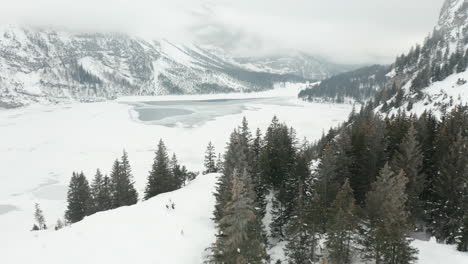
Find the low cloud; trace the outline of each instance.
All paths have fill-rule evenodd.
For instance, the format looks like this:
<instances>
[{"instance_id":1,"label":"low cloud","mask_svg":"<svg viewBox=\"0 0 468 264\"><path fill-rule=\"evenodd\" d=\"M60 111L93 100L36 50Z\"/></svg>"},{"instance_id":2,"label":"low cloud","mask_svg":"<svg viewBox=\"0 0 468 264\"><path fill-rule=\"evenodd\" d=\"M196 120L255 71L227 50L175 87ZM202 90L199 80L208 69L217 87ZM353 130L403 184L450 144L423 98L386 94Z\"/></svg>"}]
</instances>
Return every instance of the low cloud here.
<instances>
[{"instance_id":1,"label":"low cloud","mask_svg":"<svg viewBox=\"0 0 468 264\"><path fill-rule=\"evenodd\" d=\"M326 57L340 63L389 63L396 55L408 50L411 45L421 42L437 23L438 14L444 0L288 0L110 0L10 0L3 2L0 11L0 23L4 24L9 23L36 26L49 26L84 31L117 31L152 38L164 37L178 41L193 41L220 46L240 56L250 56L283 53L296 50Z\"/></svg>"}]
</instances>

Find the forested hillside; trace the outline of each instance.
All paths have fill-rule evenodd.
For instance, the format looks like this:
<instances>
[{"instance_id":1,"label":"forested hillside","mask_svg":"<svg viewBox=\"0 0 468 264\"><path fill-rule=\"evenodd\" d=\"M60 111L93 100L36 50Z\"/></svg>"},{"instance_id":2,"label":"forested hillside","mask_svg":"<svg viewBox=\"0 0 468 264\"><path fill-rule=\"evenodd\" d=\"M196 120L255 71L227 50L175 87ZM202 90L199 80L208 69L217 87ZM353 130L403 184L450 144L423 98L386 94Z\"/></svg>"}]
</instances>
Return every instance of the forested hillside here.
<instances>
[{"instance_id":1,"label":"forested hillside","mask_svg":"<svg viewBox=\"0 0 468 264\"><path fill-rule=\"evenodd\" d=\"M214 214L218 230L217 240L210 249L211 254L206 263L262 263L270 261L272 255L280 251L285 252L284 263L361 263L365 260L377 263L414 263L418 258L418 251L412 244L414 237L433 236L440 242L456 245L459 251L468 251L468 184L468 106L458 106L438 120L432 113L426 112L419 117L402 112L395 116L383 118L373 112L373 105L369 104L357 112L353 112L347 122L340 126L332 129L316 143L299 142L294 129L274 118L264 135L257 129L255 136L249 131L246 120L232 133L225 155L224 165L216 194L217 202Z\"/></svg>"},{"instance_id":2,"label":"forested hillside","mask_svg":"<svg viewBox=\"0 0 468 264\"><path fill-rule=\"evenodd\" d=\"M387 80L387 74L390 68L390 67L378 65L371 66L333 76L318 83L308 88L303 90L299 93L299 97L309 101L330 101L339 103L343 103L347 99L353 99L359 101L364 101L372 97L383 88Z\"/></svg>"}]
</instances>

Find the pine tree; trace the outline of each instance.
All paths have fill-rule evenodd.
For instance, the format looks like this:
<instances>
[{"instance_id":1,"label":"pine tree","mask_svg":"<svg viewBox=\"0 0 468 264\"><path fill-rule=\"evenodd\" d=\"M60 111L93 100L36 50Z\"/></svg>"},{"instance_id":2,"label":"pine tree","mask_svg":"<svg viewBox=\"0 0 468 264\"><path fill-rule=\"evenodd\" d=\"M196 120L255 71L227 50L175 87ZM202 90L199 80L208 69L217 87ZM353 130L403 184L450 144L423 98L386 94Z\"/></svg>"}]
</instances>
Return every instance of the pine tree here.
<instances>
[{"instance_id":1,"label":"pine tree","mask_svg":"<svg viewBox=\"0 0 468 264\"><path fill-rule=\"evenodd\" d=\"M463 223L464 205L464 195L466 195L468 178L468 138L462 136L462 132L459 132L454 142L452 143L441 164L440 172L434 180L434 193L437 198L435 202L432 206L432 216L431 228L434 234L438 239L446 242L452 244L456 242L456 238Z\"/></svg>"},{"instance_id":2,"label":"pine tree","mask_svg":"<svg viewBox=\"0 0 468 264\"><path fill-rule=\"evenodd\" d=\"M346 179L343 185L337 195L335 200L332 205L329 215L329 221L327 231L328 236L327 238L326 245L331 263L342 264L350 263L354 243L357 231L357 222L358 224L357 211L354 196L348 180Z\"/></svg>"},{"instance_id":3,"label":"pine tree","mask_svg":"<svg viewBox=\"0 0 468 264\"><path fill-rule=\"evenodd\" d=\"M89 215L92 203L90 188L87 180L83 173L73 173L69 186L67 197L67 209L65 215L66 220L70 223L74 223L82 220L85 216Z\"/></svg>"},{"instance_id":4,"label":"pine tree","mask_svg":"<svg viewBox=\"0 0 468 264\"><path fill-rule=\"evenodd\" d=\"M185 184L187 176L187 172L185 167L180 165L179 164L176 156L175 153L174 153L171 159L170 164L170 169L172 173L175 180L176 189L178 189L182 187Z\"/></svg>"},{"instance_id":5,"label":"pine tree","mask_svg":"<svg viewBox=\"0 0 468 264\"><path fill-rule=\"evenodd\" d=\"M222 173L224 168L224 162L222 158L221 153L220 154L219 152L218 157L216 161L216 170L218 173Z\"/></svg>"},{"instance_id":6,"label":"pine tree","mask_svg":"<svg viewBox=\"0 0 468 264\"><path fill-rule=\"evenodd\" d=\"M417 139L417 132L412 123L406 135L400 145L393 159L392 168L397 173L402 169L408 179L408 182L406 188L406 192L408 196L408 210L411 212L412 218L422 218L423 213L422 210L422 205L420 197L425 185L425 177L422 173L423 155Z\"/></svg>"},{"instance_id":7,"label":"pine tree","mask_svg":"<svg viewBox=\"0 0 468 264\"><path fill-rule=\"evenodd\" d=\"M295 200L294 214L288 226L286 253L289 263L296 264L309 263L313 263L318 260L318 255L316 254L320 233L321 219L323 218L320 216L323 212L319 197L311 194L306 186L307 180L310 175L309 165L303 152L298 159L296 167L295 173L298 178L297 193Z\"/></svg>"},{"instance_id":8,"label":"pine tree","mask_svg":"<svg viewBox=\"0 0 468 264\"><path fill-rule=\"evenodd\" d=\"M219 179L217 184L215 196L216 198L215 213L214 211L215 218L218 222L222 218L223 214L223 208L225 207L225 203L230 199L231 195L230 193L232 181L232 175L235 170L240 171L247 170L248 166L248 161L245 152L243 144L241 144L241 137L236 129L230 134L230 140L228 144L226 152L224 156L223 173Z\"/></svg>"},{"instance_id":9,"label":"pine tree","mask_svg":"<svg viewBox=\"0 0 468 264\"><path fill-rule=\"evenodd\" d=\"M323 203L323 208L328 208L336 197L339 190L340 182L339 176L337 173L338 169L338 165L335 153L335 148L333 144L328 144L323 151L320 163L318 166L318 192L320 196Z\"/></svg>"},{"instance_id":10,"label":"pine tree","mask_svg":"<svg viewBox=\"0 0 468 264\"><path fill-rule=\"evenodd\" d=\"M373 111L372 105L366 105L362 110L349 130L351 142L351 152L352 162L350 168L350 176L349 178L351 187L354 190L355 198L358 204L363 205L365 202L366 193L370 190L372 181L373 183L381 168L382 168L386 160L386 155L385 151L386 147L385 124Z\"/></svg>"},{"instance_id":11,"label":"pine tree","mask_svg":"<svg viewBox=\"0 0 468 264\"><path fill-rule=\"evenodd\" d=\"M34 216L37 226L39 229L40 230L47 229L45 218L43 214L43 212L38 203L35 203L35 209Z\"/></svg>"},{"instance_id":12,"label":"pine tree","mask_svg":"<svg viewBox=\"0 0 468 264\"><path fill-rule=\"evenodd\" d=\"M368 218L363 232L363 236L360 242L363 247L364 257L377 263L401 264L412 263L416 260L416 250L410 246L410 239L405 236L408 228L407 217L408 213L405 205L407 200L407 196L405 192L407 181L408 181L403 172L395 174L386 163L380 173L368 194L366 200L366 209Z\"/></svg>"},{"instance_id":13,"label":"pine tree","mask_svg":"<svg viewBox=\"0 0 468 264\"><path fill-rule=\"evenodd\" d=\"M138 201L138 193L134 187L134 179L131 170L131 166L130 166L127 152L124 149L121 159L121 171L122 175L121 176L125 179L125 183L127 184L125 191L125 196L126 200L125 205L132 205L137 203Z\"/></svg>"},{"instance_id":14,"label":"pine tree","mask_svg":"<svg viewBox=\"0 0 468 264\"><path fill-rule=\"evenodd\" d=\"M93 203L93 207L92 209L93 213L108 210L112 208L112 197L110 179L107 175L103 177L99 169L97 169L95 176L91 185L91 191Z\"/></svg>"},{"instance_id":15,"label":"pine tree","mask_svg":"<svg viewBox=\"0 0 468 264\"><path fill-rule=\"evenodd\" d=\"M151 171L149 172L148 181L145 191L145 200L149 199L159 194L172 191L177 189L178 183L171 170L170 165L170 161L168 156L166 147L162 139L158 142L158 146L152 167Z\"/></svg>"},{"instance_id":16,"label":"pine tree","mask_svg":"<svg viewBox=\"0 0 468 264\"><path fill-rule=\"evenodd\" d=\"M255 210L255 195L253 189L246 171L239 173L235 169L232 176L232 184L230 192L231 196L229 202L226 203L223 209L224 213L218 224L219 234L216 242L212 248L213 254L211 263L239 264L244 263L261 264L268 260L262 234L261 222Z\"/></svg>"},{"instance_id":17,"label":"pine tree","mask_svg":"<svg viewBox=\"0 0 468 264\"><path fill-rule=\"evenodd\" d=\"M257 128L255 137L252 143L251 150L251 156L249 166L249 172L252 177L252 181L254 185L254 189L256 194L256 200L260 208L260 212L262 216L266 213L266 203L265 198L267 191L267 187L265 183L262 179L261 168L262 157L263 145L262 132Z\"/></svg>"},{"instance_id":18,"label":"pine tree","mask_svg":"<svg viewBox=\"0 0 468 264\"><path fill-rule=\"evenodd\" d=\"M117 208L122 206L126 206L136 204L138 201L138 194L134 186L133 177L132 175L127 153L124 150L121 162L118 160L115 161L110 175L111 185L112 208Z\"/></svg>"},{"instance_id":19,"label":"pine tree","mask_svg":"<svg viewBox=\"0 0 468 264\"><path fill-rule=\"evenodd\" d=\"M204 174L213 173L217 172L216 167L216 155L214 147L210 141L207 147L205 154L205 158L204 163L205 169Z\"/></svg>"},{"instance_id":20,"label":"pine tree","mask_svg":"<svg viewBox=\"0 0 468 264\"><path fill-rule=\"evenodd\" d=\"M272 235L276 237L284 237L285 234L284 229L292 214L294 206L294 193L296 190L297 179L292 174L294 170L296 155L295 137L294 136L295 132L284 124L280 124L278 119L275 116L267 130L264 141L264 146L261 158L261 176L262 184L264 184L273 190L274 196L272 207L272 216L273 220L271 224Z\"/></svg>"},{"instance_id":21,"label":"pine tree","mask_svg":"<svg viewBox=\"0 0 468 264\"><path fill-rule=\"evenodd\" d=\"M251 139L252 141L252 137L248 124L248 122L245 116L243 118L241 127L239 129L240 133L242 137L245 141L244 144L248 145L246 146L250 145Z\"/></svg>"}]
</instances>

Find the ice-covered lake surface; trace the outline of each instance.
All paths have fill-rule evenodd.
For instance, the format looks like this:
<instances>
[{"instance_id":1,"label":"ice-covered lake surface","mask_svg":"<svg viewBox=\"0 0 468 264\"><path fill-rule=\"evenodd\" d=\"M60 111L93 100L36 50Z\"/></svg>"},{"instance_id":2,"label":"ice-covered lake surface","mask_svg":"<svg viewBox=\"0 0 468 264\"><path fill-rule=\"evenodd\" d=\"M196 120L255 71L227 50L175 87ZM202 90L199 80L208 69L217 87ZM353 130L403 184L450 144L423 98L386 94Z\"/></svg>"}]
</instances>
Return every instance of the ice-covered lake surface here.
<instances>
[{"instance_id":1,"label":"ice-covered lake surface","mask_svg":"<svg viewBox=\"0 0 468 264\"><path fill-rule=\"evenodd\" d=\"M262 105L291 106L296 106L282 97L272 97L268 98L256 98L234 99L218 99L196 100L187 100L153 101L130 103L136 107L134 109L137 113L137 118L141 121L149 123L147 124L160 125L169 127L180 126L190 128L202 125L207 122L214 120L218 117L229 115L239 114L246 110L248 106L253 104Z\"/></svg>"}]
</instances>

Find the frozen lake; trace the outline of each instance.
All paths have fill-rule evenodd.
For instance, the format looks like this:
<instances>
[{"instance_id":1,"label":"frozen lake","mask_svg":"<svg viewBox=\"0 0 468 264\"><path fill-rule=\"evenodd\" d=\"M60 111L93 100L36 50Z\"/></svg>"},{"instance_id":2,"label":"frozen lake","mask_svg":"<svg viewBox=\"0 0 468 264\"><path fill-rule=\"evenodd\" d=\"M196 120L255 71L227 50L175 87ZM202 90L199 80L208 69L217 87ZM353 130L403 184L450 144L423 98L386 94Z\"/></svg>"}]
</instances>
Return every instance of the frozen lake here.
<instances>
[{"instance_id":1,"label":"frozen lake","mask_svg":"<svg viewBox=\"0 0 468 264\"><path fill-rule=\"evenodd\" d=\"M206 96L196 97L191 96L143 98L125 98L109 102L47 106L33 106L21 109L5 110L0 111L0 156L2 171L0 178L0 243L20 233L30 235L29 231L33 223L33 209L35 201L41 204L46 220L51 227L58 218L62 218L66 207L65 199L68 183L73 171L83 171L90 181L98 167L104 173L108 174L115 159L121 156L122 150L126 149L129 155L137 188L142 195L153 159L156 146L160 137L164 140L170 152L176 152L180 162L192 170L202 170L204 153L208 141L213 141L217 152L223 152L230 133L241 121L243 116L247 117L252 131L258 127L264 132L274 114L283 121L297 129L299 138L317 139L324 131L346 119L352 107L348 105L318 104L306 103L296 99L295 92L290 95L250 95L246 98Z\"/></svg>"},{"instance_id":2,"label":"frozen lake","mask_svg":"<svg viewBox=\"0 0 468 264\"><path fill-rule=\"evenodd\" d=\"M185 100L163 101L152 101L131 103L138 114L138 119L149 124L166 126L170 127L181 126L188 128L202 125L207 122L226 115L240 114L247 109L248 105L256 104L264 105L295 106L289 102L287 97L273 97L271 98L258 98L236 99L222 99L200 100Z\"/></svg>"}]
</instances>

